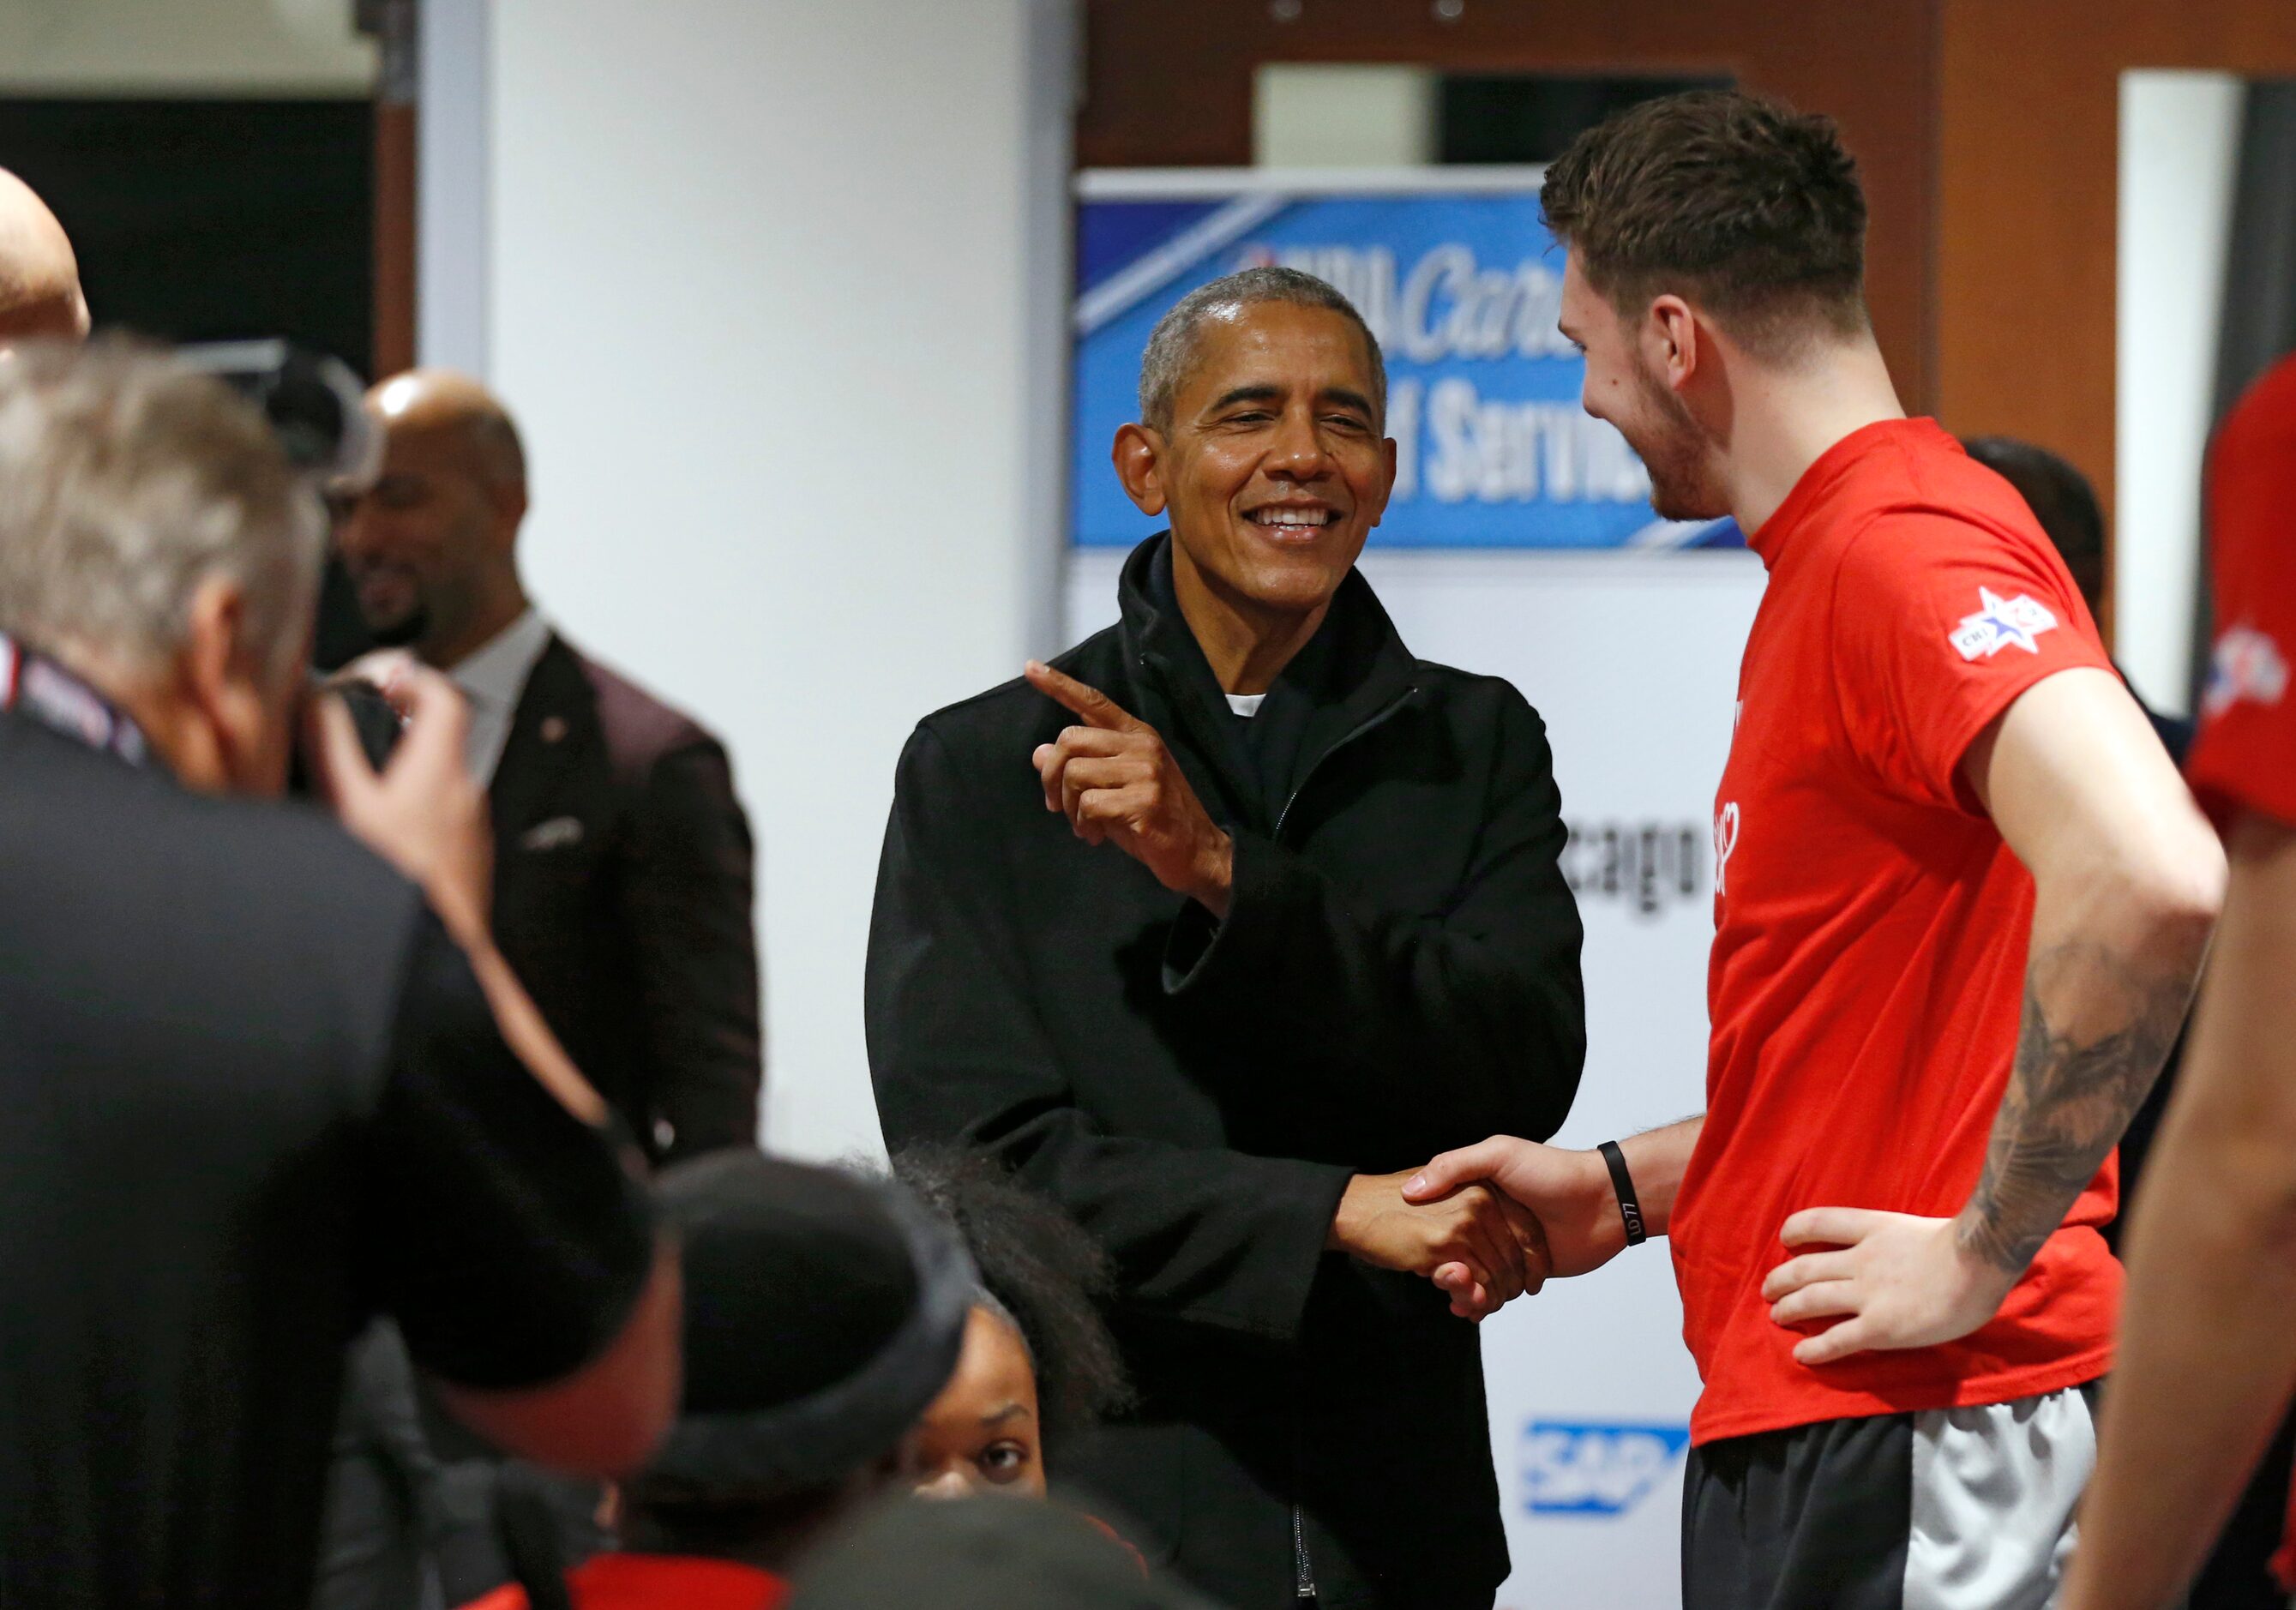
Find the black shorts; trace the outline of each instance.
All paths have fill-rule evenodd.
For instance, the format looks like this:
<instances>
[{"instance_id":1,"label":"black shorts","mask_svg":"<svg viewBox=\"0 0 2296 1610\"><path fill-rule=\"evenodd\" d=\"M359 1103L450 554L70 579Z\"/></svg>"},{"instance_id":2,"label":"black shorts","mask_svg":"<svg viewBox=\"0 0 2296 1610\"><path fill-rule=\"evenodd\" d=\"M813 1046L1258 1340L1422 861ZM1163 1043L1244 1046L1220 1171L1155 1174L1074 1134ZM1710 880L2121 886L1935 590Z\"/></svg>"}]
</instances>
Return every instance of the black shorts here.
<instances>
[{"instance_id":1,"label":"black shorts","mask_svg":"<svg viewBox=\"0 0 2296 1610\"><path fill-rule=\"evenodd\" d=\"M1685 1610L2046 1610L2057 1590L2075 1539L2074 1513L2096 1458L2090 1386L2001 1404L1832 1421L1712 1442L1692 1450L1685 1477L1682 1599Z\"/></svg>"}]
</instances>

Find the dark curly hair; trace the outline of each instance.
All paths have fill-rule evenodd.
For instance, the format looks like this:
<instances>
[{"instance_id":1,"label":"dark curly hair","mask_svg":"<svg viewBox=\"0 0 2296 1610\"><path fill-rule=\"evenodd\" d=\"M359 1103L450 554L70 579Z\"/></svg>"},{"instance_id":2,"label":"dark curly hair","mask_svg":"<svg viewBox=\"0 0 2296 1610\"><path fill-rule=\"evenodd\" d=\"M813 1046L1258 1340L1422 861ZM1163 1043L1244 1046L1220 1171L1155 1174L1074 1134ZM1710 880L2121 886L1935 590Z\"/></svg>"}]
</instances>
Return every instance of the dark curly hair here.
<instances>
[{"instance_id":1,"label":"dark curly hair","mask_svg":"<svg viewBox=\"0 0 2296 1610\"><path fill-rule=\"evenodd\" d=\"M1095 1306L1111 1290L1112 1276L1103 1251L1060 1207L1015 1181L994 1157L979 1150L919 1145L893 1156L891 1171L917 1198L954 1223L975 1261L986 1292L1010 1316L1030 1351L1037 1379L1043 1435L1048 1446L1062 1443L1100 1419L1129 1406L1132 1397L1119 1351Z\"/></svg>"},{"instance_id":2,"label":"dark curly hair","mask_svg":"<svg viewBox=\"0 0 2296 1610\"><path fill-rule=\"evenodd\" d=\"M1541 206L1551 231L1573 252L1588 283L1624 310L1637 311L1656 295L1676 291L1703 305L1742 341L1783 347L1806 333L1812 315L1843 335L1866 328L1863 281L1866 207L1855 164L1832 120L1734 91L1701 90L1646 101L1582 133L1546 171Z\"/></svg>"}]
</instances>

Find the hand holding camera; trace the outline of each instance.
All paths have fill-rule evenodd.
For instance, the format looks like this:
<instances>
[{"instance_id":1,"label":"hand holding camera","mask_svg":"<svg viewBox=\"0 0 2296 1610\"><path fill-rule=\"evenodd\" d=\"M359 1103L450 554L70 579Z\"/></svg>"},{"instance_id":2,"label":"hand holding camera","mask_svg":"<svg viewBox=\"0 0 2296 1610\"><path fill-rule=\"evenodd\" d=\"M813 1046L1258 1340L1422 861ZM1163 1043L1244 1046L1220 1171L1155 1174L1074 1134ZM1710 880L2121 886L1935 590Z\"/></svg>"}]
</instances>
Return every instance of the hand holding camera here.
<instances>
[{"instance_id":1,"label":"hand holding camera","mask_svg":"<svg viewBox=\"0 0 2296 1610\"><path fill-rule=\"evenodd\" d=\"M399 653L363 658L346 673L380 690L405 723L400 740L379 772L372 764L341 697L324 691L313 702L311 744L322 792L346 827L422 887L443 922L465 947L484 942L488 923L492 854L486 797L463 764L463 743L469 719L460 694L447 677Z\"/></svg>"}]
</instances>

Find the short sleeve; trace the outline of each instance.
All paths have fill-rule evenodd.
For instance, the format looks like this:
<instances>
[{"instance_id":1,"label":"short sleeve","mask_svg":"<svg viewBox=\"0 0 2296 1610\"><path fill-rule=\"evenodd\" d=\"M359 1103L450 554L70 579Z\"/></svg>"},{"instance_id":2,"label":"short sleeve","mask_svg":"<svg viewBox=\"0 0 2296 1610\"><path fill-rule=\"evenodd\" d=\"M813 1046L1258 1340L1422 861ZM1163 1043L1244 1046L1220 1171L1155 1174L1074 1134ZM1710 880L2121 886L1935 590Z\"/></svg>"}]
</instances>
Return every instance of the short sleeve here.
<instances>
[{"instance_id":1,"label":"short sleeve","mask_svg":"<svg viewBox=\"0 0 2296 1610\"><path fill-rule=\"evenodd\" d=\"M558 1380L596 1357L622 1327L652 1269L653 1229L644 1188L623 1166L611 1136L579 1121L544 1089L502 1038L481 986L463 953L426 909L409 948L390 1066L367 1133L362 1240L377 1302L398 1319L412 1357L428 1370L466 1387L514 1389Z\"/></svg>"},{"instance_id":2,"label":"short sleeve","mask_svg":"<svg viewBox=\"0 0 2296 1610\"><path fill-rule=\"evenodd\" d=\"M2296 661L2296 416L2282 421L2259 415L2275 397L2260 396L2227 423L2210 462L2210 513L2216 630L2201 702L2199 730L2187 768L2195 793L2220 822L2244 809L2296 826L2296 686L2292 686L2292 661Z\"/></svg>"},{"instance_id":3,"label":"short sleeve","mask_svg":"<svg viewBox=\"0 0 2296 1610\"><path fill-rule=\"evenodd\" d=\"M1922 803L1973 811L1978 808L1960 777L1961 763L1976 737L2026 689L2061 671L2081 667L2113 671L2093 621L2061 560L2041 543L1940 513L1901 513L1882 516L1851 539L1838 571L1832 612L1831 667L1844 735L1850 750L1888 791Z\"/></svg>"}]
</instances>

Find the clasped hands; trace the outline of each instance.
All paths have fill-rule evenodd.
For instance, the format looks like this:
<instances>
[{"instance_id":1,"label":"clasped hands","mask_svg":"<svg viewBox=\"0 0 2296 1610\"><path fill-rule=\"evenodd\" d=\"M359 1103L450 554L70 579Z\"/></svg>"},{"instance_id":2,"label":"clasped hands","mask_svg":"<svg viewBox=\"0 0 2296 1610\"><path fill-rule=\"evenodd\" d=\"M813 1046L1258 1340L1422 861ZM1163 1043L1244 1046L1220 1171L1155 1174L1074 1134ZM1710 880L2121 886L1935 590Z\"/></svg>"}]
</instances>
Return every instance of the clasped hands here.
<instances>
[{"instance_id":1,"label":"clasped hands","mask_svg":"<svg viewBox=\"0 0 2296 1610\"><path fill-rule=\"evenodd\" d=\"M1790 1253L1767 1275L1760 1290L1775 1324L1804 1333L1792 1350L1798 1363L1816 1368L1861 1352L1932 1346L1972 1333L1991 1319L2018 1277L1974 1252L1957 1220L1841 1206L1798 1211L1784 1220L1778 1238ZM1405 1203L1438 1207L1474 1191L1495 1191L1532 1220L1538 1251L1522 1290L1534 1293L1544 1277L1582 1274L1606 1262L1626 1246L1625 1228L1607 1167L1598 1152L1571 1150L1496 1136L1475 1146L1444 1154L1411 1177L1358 1178L1356 1186L1399 1180L1398 1196ZM1453 1312L1480 1320L1508 1299L1481 1277L1488 1269L1467 1251L1456 1261L1423 1270L1452 1298Z\"/></svg>"}]
</instances>

